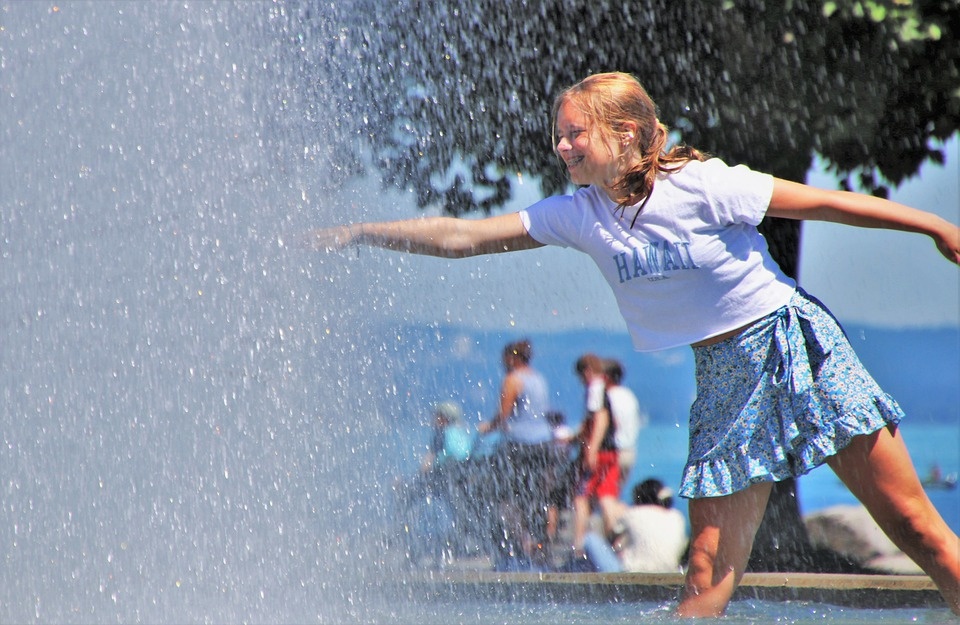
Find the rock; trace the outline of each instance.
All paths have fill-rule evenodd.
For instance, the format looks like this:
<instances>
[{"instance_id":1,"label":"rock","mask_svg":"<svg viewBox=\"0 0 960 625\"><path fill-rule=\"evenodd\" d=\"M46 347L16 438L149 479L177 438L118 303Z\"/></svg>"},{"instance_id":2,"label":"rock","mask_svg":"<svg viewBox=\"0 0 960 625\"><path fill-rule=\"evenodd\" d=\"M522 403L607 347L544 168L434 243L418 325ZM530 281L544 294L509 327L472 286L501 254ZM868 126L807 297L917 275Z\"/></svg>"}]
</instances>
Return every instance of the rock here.
<instances>
[{"instance_id":1,"label":"rock","mask_svg":"<svg viewBox=\"0 0 960 625\"><path fill-rule=\"evenodd\" d=\"M814 546L830 549L869 569L879 572L897 574L922 574L922 570L895 545L882 531L863 506L853 505L837 505L806 516L804 520L810 540Z\"/></svg>"}]
</instances>

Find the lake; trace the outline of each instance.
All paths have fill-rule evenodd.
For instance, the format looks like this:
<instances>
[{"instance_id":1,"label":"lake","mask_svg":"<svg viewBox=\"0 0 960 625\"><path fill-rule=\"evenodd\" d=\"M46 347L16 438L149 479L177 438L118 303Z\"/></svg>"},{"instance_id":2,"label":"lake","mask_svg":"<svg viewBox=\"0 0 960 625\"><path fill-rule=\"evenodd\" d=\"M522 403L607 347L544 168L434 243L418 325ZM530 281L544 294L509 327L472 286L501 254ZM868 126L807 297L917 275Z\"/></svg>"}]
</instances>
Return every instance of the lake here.
<instances>
[{"instance_id":1,"label":"lake","mask_svg":"<svg viewBox=\"0 0 960 625\"><path fill-rule=\"evenodd\" d=\"M687 430L686 426L660 425L650 425L641 432L637 462L631 482L654 476L659 477L676 489L686 456ZM901 430L920 477L926 476L933 465L939 465L944 474L956 473L960 467L960 425L914 423L908 418L901 423ZM829 468L821 467L798 480L798 491L801 513L807 514L839 504L857 504L857 501ZM960 490L930 489L928 493L937 508L955 532L960 532ZM678 507L686 511L686 500L678 499Z\"/></svg>"}]
</instances>

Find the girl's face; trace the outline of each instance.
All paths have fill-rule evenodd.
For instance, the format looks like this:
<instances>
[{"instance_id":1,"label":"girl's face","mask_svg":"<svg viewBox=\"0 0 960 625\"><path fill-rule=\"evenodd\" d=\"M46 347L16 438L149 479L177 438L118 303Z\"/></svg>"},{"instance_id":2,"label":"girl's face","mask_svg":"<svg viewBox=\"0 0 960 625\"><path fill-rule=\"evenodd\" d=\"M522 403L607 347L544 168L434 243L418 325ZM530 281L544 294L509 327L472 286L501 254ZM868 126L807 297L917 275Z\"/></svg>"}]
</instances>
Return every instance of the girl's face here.
<instances>
[{"instance_id":1,"label":"girl's face","mask_svg":"<svg viewBox=\"0 0 960 625\"><path fill-rule=\"evenodd\" d=\"M566 165L571 180L578 185L596 185L606 190L610 189L619 175L620 146L612 141L605 141L595 127L590 124L581 110L574 103L567 101L561 105L557 113L557 121L556 136L557 140L556 151Z\"/></svg>"}]
</instances>

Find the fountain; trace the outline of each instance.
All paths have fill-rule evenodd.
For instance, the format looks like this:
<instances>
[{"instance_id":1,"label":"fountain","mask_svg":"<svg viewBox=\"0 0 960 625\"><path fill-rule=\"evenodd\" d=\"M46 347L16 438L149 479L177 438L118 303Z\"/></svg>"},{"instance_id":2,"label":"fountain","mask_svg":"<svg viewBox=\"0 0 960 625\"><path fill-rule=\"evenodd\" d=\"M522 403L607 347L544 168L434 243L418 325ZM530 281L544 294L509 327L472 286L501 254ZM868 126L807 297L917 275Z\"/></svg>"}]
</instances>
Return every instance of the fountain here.
<instances>
[{"instance_id":1,"label":"fountain","mask_svg":"<svg viewBox=\"0 0 960 625\"><path fill-rule=\"evenodd\" d=\"M2 95L2 252L3 396L2 505L3 580L0 617L4 622L265 620L341 622L353 609L372 549L380 515L382 475L393 471L385 453L393 445L366 379L391 379L390 368L372 357L362 322L348 322L363 310L353 286L327 283L301 258L289 264L281 237L316 221L329 180L305 150L286 95L279 41L264 36L273 6L253 3L185 5L97 2L4 4L0 9L0 91Z\"/></svg>"}]
</instances>

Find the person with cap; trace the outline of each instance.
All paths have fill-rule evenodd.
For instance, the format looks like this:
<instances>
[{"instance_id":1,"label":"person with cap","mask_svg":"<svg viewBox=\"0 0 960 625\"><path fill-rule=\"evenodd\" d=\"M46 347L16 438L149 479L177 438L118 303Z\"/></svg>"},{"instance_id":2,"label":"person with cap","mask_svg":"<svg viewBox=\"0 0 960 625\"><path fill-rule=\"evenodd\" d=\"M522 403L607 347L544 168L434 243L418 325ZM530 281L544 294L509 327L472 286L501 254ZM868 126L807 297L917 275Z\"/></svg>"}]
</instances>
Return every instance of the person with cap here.
<instances>
[{"instance_id":1,"label":"person with cap","mask_svg":"<svg viewBox=\"0 0 960 625\"><path fill-rule=\"evenodd\" d=\"M472 445L472 438L466 427L460 405L453 401L443 401L432 406L433 426L429 447L421 462L418 472L405 487L398 489L400 510L399 514L403 526L413 528L409 535L409 557L414 560L426 557L440 567L460 543L457 528L466 522L469 511L463 496L463 481Z\"/></svg>"},{"instance_id":2,"label":"person with cap","mask_svg":"<svg viewBox=\"0 0 960 625\"><path fill-rule=\"evenodd\" d=\"M436 405L434 409L434 430L430 448L421 465L421 472L427 472L448 462L464 462L469 458L472 445L471 437L465 425L461 407L454 401L445 401Z\"/></svg>"}]
</instances>

